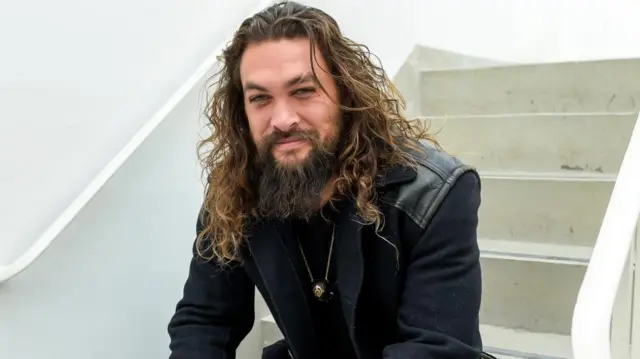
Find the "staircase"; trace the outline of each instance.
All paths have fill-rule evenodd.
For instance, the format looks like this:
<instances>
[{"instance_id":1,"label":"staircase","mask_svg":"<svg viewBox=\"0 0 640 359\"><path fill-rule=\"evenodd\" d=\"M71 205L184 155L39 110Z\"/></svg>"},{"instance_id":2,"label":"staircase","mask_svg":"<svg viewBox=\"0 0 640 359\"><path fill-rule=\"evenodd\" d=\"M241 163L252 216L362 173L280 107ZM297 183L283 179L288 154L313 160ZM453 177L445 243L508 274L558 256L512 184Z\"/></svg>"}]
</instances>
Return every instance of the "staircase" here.
<instances>
[{"instance_id":1,"label":"staircase","mask_svg":"<svg viewBox=\"0 0 640 359\"><path fill-rule=\"evenodd\" d=\"M483 202L480 210L479 243L481 249L484 287L481 312L482 332L486 350L500 358L572 358L570 334L573 308L612 189L640 107L640 60L617 60L571 63L512 65L417 46L393 80L407 101L407 116L426 116L446 150L479 169L483 183ZM627 269L618 295L612 326L612 349L615 358L628 358L631 337L633 276ZM263 344L267 345L282 337L273 320L268 314L259 325Z\"/></svg>"}]
</instances>

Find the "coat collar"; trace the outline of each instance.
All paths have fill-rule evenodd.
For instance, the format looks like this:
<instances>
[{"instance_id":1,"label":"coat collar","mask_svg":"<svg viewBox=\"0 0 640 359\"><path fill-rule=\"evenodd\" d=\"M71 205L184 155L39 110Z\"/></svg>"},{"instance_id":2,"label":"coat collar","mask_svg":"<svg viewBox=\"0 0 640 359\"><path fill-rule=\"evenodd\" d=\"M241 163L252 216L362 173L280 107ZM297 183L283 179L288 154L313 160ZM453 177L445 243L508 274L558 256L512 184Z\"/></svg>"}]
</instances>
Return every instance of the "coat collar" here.
<instances>
[{"instance_id":1,"label":"coat collar","mask_svg":"<svg viewBox=\"0 0 640 359\"><path fill-rule=\"evenodd\" d=\"M393 167L384 173L375 180L374 186L378 189L385 187L402 184L411 181L417 177L417 171L413 168L403 165L398 165Z\"/></svg>"}]
</instances>

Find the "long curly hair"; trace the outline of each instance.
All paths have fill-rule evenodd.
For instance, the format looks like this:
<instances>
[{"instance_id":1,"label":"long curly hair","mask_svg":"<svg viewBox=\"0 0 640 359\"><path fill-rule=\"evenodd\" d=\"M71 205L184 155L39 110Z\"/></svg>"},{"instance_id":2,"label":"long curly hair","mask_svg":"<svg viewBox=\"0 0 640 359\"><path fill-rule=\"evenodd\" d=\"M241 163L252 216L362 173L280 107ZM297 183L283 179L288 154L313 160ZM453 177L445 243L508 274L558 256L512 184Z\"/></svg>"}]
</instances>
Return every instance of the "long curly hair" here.
<instances>
[{"instance_id":1,"label":"long curly hair","mask_svg":"<svg viewBox=\"0 0 640 359\"><path fill-rule=\"evenodd\" d=\"M254 161L257 156L257 148L251 136L245 110L239 68L240 60L248 44L281 39L308 38L311 44L310 49L313 70L316 45L327 64L341 95L338 105L342 111L342 126L345 143L338 155L337 179L334 184L335 194L353 197L358 213L367 224L374 224L379 230L384 221L376 203L375 180L391 167L398 165L414 166L406 146L424 139L433 140L421 120L408 121L401 113L405 102L382 68L379 61L365 45L359 44L343 36L337 22L323 11L291 1L273 5L244 20L219 58L219 70L212 78L212 96L208 97L206 111L211 135L198 143L198 151L207 181L196 246L201 257L227 263L239 259L240 249L246 241L246 225L259 215L256 210L257 197Z\"/></svg>"}]
</instances>

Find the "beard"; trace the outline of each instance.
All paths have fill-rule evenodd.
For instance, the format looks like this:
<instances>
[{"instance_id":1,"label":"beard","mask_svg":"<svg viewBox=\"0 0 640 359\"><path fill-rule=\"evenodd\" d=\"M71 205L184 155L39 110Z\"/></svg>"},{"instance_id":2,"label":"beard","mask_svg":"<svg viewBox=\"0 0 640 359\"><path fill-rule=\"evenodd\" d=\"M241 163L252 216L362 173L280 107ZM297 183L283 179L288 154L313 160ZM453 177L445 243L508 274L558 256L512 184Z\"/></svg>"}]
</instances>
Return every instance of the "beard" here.
<instances>
[{"instance_id":1,"label":"beard","mask_svg":"<svg viewBox=\"0 0 640 359\"><path fill-rule=\"evenodd\" d=\"M295 129L290 131L276 131L260 142L257 161L259 177L258 182L258 200L257 207L260 217L283 220L289 218L308 219L320 210L322 203L322 193L334 173L338 161L336 153L340 131L338 130L332 138L322 141L316 132L306 132ZM296 163L284 163L277 160L273 154L273 149L278 141L289 138L309 141L312 147L306 158Z\"/></svg>"}]
</instances>

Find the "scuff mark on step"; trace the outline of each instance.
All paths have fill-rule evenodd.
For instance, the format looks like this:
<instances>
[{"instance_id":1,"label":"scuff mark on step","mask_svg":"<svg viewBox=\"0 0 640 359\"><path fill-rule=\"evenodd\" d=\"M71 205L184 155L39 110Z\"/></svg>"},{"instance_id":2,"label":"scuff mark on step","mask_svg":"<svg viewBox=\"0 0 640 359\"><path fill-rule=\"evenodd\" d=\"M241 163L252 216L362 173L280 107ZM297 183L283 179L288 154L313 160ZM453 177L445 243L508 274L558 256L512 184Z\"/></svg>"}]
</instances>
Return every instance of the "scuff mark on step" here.
<instances>
[{"instance_id":1,"label":"scuff mark on step","mask_svg":"<svg viewBox=\"0 0 640 359\"><path fill-rule=\"evenodd\" d=\"M574 230L572 226L571 227L570 225L569 230L572 235L574 232Z\"/></svg>"},{"instance_id":2,"label":"scuff mark on step","mask_svg":"<svg viewBox=\"0 0 640 359\"><path fill-rule=\"evenodd\" d=\"M580 166L576 165L572 166L568 165L561 165L561 169L565 170L574 171L584 171L584 168Z\"/></svg>"},{"instance_id":3,"label":"scuff mark on step","mask_svg":"<svg viewBox=\"0 0 640 359\"><path fill-rule=\"evenodd\" d=\"M589 164L584 166L584 167L577 165L561 165L560 169L570 171L590 171L588 170L594 171L600 173L604 173L602 166L599 166L595 168L590 168Z\"/></svg>"},{"instance_id":4,"label":"scuff mark on step","mask_svg":"<svg viewBox=\"0 0 640 359\"><path fill-rule=\"evenodd\" d=\"M616 97L616 94L613 94L608 103L606 109L609 110L610 110L611 105Z\"/></svg>"}]
</instances>

